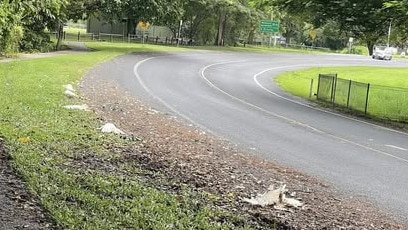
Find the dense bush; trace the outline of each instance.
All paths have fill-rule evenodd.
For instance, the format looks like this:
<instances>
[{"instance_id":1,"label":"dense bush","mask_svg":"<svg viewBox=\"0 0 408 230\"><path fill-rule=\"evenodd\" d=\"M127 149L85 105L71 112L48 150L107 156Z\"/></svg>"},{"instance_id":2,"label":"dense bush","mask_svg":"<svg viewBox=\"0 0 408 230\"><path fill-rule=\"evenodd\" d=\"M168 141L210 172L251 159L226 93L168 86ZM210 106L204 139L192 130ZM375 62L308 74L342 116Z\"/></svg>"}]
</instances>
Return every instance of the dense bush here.
<instances>
[{"instance_id":1,"label":"dense bush","mask_svg":"<svg viewBox=\"0 0 408 230\"><path fill-rule=\"evenodd\" d=\"M363 46L353 46L350 51L349 48L344 48L341 52L341 53L346 54L350 53L350 54L367 55L368 55L368 51L367 47Z\"/></svg>"},{"instance_id":2,"label":"dense bush","mask_svg":"<svg viewBox=\"0 0 408 230\"><path fill-rule=\"evenodd\" d=\"M54 49L53 44L50 39L50 37L48 33L29 30L26 29L24 33L24 37L22 39L20 43L20 47L22 51L33 52L48 52Z\"/></svg>"},{"instance_id":3,"label":"dense bush","mask_svg":"<svg viewBox=\"0 0 408 230\"><path fill-rule=\"evenodd\" d=\"M69 3L65 0L50 0L44 1L40 0L24 1L18 1L0 0L0 56L10 56L19 52L44 52L52 50L52 46L49 35L44 32L45 30L53 29L64 20L64 16L61 12L62 7Z\"/></svg>"},{"instance_id":4,"label":"dense bush","mask_svg":"<svg viewBox=\"0 0 408 230\"><path fill-rule=\"evenodd\" d=\"M19 51L19 42L23 35L23 30L19 23L20 23L21 15L15 11L15 6L7 2L7 1L0 5L0 55L4 56L8 56Z\"/></svg>"}]
</instances>

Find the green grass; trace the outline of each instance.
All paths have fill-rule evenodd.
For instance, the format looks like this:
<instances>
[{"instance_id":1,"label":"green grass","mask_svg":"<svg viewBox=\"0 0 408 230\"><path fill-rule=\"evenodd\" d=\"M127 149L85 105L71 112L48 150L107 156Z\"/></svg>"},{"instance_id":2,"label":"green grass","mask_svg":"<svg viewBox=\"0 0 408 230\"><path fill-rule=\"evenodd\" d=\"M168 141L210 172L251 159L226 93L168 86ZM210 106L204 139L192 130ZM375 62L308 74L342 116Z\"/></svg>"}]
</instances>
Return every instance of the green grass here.
<instances>
[{"instance_id":1,"label":"green grass","mask_svg":"<svg viewBox=\"0 0 408 230\"><path fill-rule=\"evenodd\" d=\"M64 32L72 34L78 34L78 32L81 34L86 34L86 29L78 28L64 28Z\"/></svg>"},{"instance_id":2,"label":"green grass","mask_svg":"<svg viewBox=\"0 0 408 230\"><path fill-rule=\"evenodd\" d=\"M288 48L280 46L271 46L271 47L263 45L247 45L244 47L242 43L238 46L180 46L189 49L193 49L207 50L222 51L245 52L251 52L262 53L273 52L296 53L326 53L331 51L325 51L316 49L312 49L300 48L299 49L293 48ZM65 41L78 41L78 31L80 34L79 41L84 42L92 42L92 35L86 33L86 30L82 29L71 28L67 28L63 30L66 32L65 36ZM122 36L116 36L102 35L99 39L104 42L123 43L128 43L127 37L123 38ZM132 43L141 43L140 37L139 39L130 41ZM177 44L173 43L173 48ZM52 38L55 43L54 36ZM149 41L151 44L152 42L150 39ZM170 45L166 46L170 48ZM93 37L96 39L98 37Z\"/></svg>"},{"instance_id":3,"label":"green grass","mask_svg":"<svg viewBox=\"0 0 408 230\"><path fill-rule=\"evenodd\" d=\"M209 50L224 51L245 52L249 52L264 53L273 52L294 53L327 53L328 51L317 50L288 48L280 46L270 46L272 47L261 45L258 46L254 45L246 45L245 48L242 44L238 46L195 46L187 47L185 48L194 49L200 49Z\"/></svg>"},{"instance_id":4,"label":"green grass","mask_svg":"<svg viewBox=\"0 0 408 230\"><path fill-rule=\"evenodd\" d=\"M318 67L284 73L280 75L276 78L277 83L285 90L299 97L308 98L309 96L311 80L313 79L313 93L317 93L317 82L318 74L332 74L337 73L339 78L356 81L364 83L370 83L370 92L368 108L368 114L375 118L396 120L405 122L408 121L408 109L406 106L408 103L408 82L406 79L407 68L393 68L371 67ZM399 90L393 89L393 87L402 88ZM358 104L366 104L361 102Z\"/></svg>"},{"instance_id":5,"label":"green grass","mask_svg":"<svg viewBox=\"0 0 408 230\"><path fill-rule=\"evenodd\" d=\"M96 128L100 126L99 120L91 113L63 109L61 106L74 103L63 96L63 85L78 82L85 73L96 64L127 52L156 52L182 49L156 46L100 43L88 43L89 46L97 51L84 54L67 55L41 59L23 60L5 63L0 63L0 109L0 134L5 140L14 166L22 175L32 193L36 194L43 205L62 229L121 229L125 228L138 229L223 229L248 228L241 217L231 215L223 211L206 206L206 196L188 187L183 188L178 195L157 189L154 185L141 181L138 171L144 170L115 160L120 158L122 154L115 154L103 147L112 145L127 146L128 142L115 136L100 134ZM104 164L118 164L117 167L131 173L126 174L104 170L82 162L93 159ZM234 223L241 223L238 227ZM197 206L197 201L202 203Z\"/></svg>"},{"instance_id":6,"label":"green grass","mask_svg":"<svg viewBox=\"0 0 408 230\"><path fill-rule=\"evenodd\" d=\"M367 56L369 55L368 48L365 46L358 45L354 45L351 50L351 53L348 47L345 48L340 52L344 54L350 54L348 53L362 55Z\"/></svg>"}]
</instances>

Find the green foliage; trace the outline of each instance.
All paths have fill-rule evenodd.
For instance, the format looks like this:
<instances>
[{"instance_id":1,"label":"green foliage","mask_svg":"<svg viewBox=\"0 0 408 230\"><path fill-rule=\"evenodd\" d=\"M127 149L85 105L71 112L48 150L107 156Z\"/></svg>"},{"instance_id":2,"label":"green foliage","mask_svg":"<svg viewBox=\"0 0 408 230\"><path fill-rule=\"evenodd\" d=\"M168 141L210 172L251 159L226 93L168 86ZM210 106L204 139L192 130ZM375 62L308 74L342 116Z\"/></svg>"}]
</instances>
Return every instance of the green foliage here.
<instances>
[{"instance_id":1,"label":"green foliage","mask_svg":"<svg viewBox=\"0 0 408 230\"><path fill-rule=\"evenodd\" d=\"M196 44L234 45L244 41L251 43L257 37L263 36L258 31L260 19L272 19L280 21L280 34L286 38L286 43L305 43L310 45L326 47L335 50L340 50L347 46L348 37L353 37L357 40L366 44L370 52L377 41L386 42L390 19L395 28L392 32L391 37L392 43L404 47L407 30L408 17L406 13L408 9L407 1L379 0L360 1L356 0L325 1L317 0L301 0L297 1L277 0L270 1L262 0L148 0L144 1L136 0L55 0L11 1L1 0L5 3L0 6L0 53L3 54L16 52L16 40L22 40L20 50L49 50L49 44L46 37L43 33L44 29L61 32L62 28L61 24L70 20L76 21L93 15L108 22L120 23L124 20L128 22L129 31L134 34L137 21L148 21L152 24L168 26L173 32L175 36L181 28L181 36L187 39L193 39ZM309 35L311 30L317 28L318 35L313 42ZM22 37L10 34L22 31L14 28L22 25L24 33ZM181 19L184 25L179 28ZM308 28L304 25L314 25Z\"/></svg>"},{"instance_id":2,"label":"green foliage","mask_svg":"<svg viewBox=\"0 0 408 230\"><path fill-rule=\"evenodd\" d=\"M304 20L300 17L295 15L283 14L280 19L280 23L282 34L286 39L286 44L290 44L294 42L301 43L306 40L309 36L303 36L304 32Z\"/></svg>"},{"instance_id":3,"label":"green foliage","mask_svg":"<svg viewBox=\"0 0 408 230\"><path fill-rule=\"evenodd\" d=\"M184 21L183 34L187 37L193 39L201 44L207 44L212 43L215 36L215 29L213 28L215 23L215 16L211 7L206 1L189 0L184 2L183 9L183 17ZM175 26L175 32L178 28L178 20L172 23L167 25L171 26Z\"/></svg>"},{"instance_id":4,"label":"green foliage","mask_svg":"<svg viewBox=\"0 0 408 230\"><path fill-rule=\"evenodd\" d=\"M68 3L66 0L53 0L13 1L2 0L0 6L0 55L8 55L22 51L46 51L50 50L49 35L43 33L45 29L53 30L57 28L60 23L65 20L65 15L62 11L63 7Z\"/></svg>"},{"instance_id":5,"label":"green foliage","mask_svg":"<svg viewBox=\"0 0 408 230\"><path fill-rule=\"evenodd\" d=\"M20 22L21 16L21 12L18 12L17 8L17 4L13 1L9 3L10 1L2 0L0 7L0 55L11 56L19 51L19 42L23 35L23 31Z\"/></svg>"},{"instance_id":6,"label":"green foliage","mask_svg":"<svg viewBox=\"0 0 408 230\"><path fill-rule=\"evenodd\" d=\"M20 26L15 26L11 28L11 29L8 36L5 36L4 47L4 55L7 56L12 55L18 53L20 49L19 44L19 42L22 38L24 33L23 32L23 28Z\"/></svg>"},{"instance_id":7,"label":"green foliage","mask_svg":"<svg viewBox=\"0 0 408 230\"><path fill-rule=\"evenodd\" d=\"M357 45L356 46L352 46L351 50L348 49L350 48L344 48L341 52L341 53L346 54L353 54L364 55L368 56L369 55L366 47L365 46Z\"/></svg>"},{"instance_id":8,"label":"green foliage","mask_svg":"<svg viewBox=\"0 0 408 230\"><path fill-rule=\"evenodd\" d=\"M309 15L311 24L317 27L322 27L329 21L334 21L338 24L341 31L345 32L347 36L353 37L366 43L370 53L374 45L379 39L387 34L390 19L393 18L398 21L400 19L395 19L395 11L383 6L387 2L383 0L357 1L359 0L324 1L316 0L309 1L305 0L297 1L275 0L274 2L276 6L292 14Z\"/></svg>"},{"instance_id":9,"label":"green foliage","mask_svg":"<svg viewBox=\"0 0 408 230\"><path fill-rule=\"evenodd\" d=\"M51 41L49 33L47 33L43 31L38 31L26 30L24 34L24 36L20 43L20 46L21 50L29 52L49 52L53 50L54 50L53 44Z\"/></svg>"}]
</instances>

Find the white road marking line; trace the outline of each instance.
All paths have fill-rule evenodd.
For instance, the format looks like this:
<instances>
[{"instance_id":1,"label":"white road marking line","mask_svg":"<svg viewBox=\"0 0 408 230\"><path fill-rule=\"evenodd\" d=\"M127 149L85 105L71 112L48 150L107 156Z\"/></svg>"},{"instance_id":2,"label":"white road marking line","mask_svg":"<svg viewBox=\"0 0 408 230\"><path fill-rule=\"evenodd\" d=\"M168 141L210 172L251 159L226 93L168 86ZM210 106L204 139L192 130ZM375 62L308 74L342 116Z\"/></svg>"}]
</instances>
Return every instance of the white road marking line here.
<instances>
[{"instance_id":1,"label":"white road marking line","mask_svg":"<svg viewBox=\"0 0 408 230\"><path fill-rule=\"evenodd\" d=\"M314 131L341 141L347 143L360 147L364 149L378 153L401 161L408 163L408 159L405 159L391 154L386 152L369 147L347 139L330 134L304 123L288 118L265 109L245 101L232 95L218 87L208 79L205 75L205 71L209 68L218 65L222 65L226 64L237 63L241 61L230 61L228 62L215 63L204 67L201 72L202 77L211 87L233 99L251 107L266 113L270 115L300 126L308 128ZM283 97L267 89L260 84L257 80L257 76L269 71L276 69L288 68L290 67L301 66L303 65L295 65L291 66L284 66L272 68L261 72L254 76L255 80L260 87L276 96L289 101L308 107L313 108L302 103Z\"/></svg>"},{"instance_id":2,"label":"white road marking line","mask_svg":"<svg viewBox=\"0 0 408 230\"><path fill-rule=\"evenodd\" d=\"M408 134L398 131L394 130L377 125L362 121L339 114L334 113L317 108L312 107L308 105L282 96L268 89L259 83L258 79L257 78L261 75L269 71L281 68L295 67L299 65L292 65L294 66L290 66L282 67L272 68L262 71L255 75L254 76L253 78L257 85L266 91L280 98L291 102L300 105L316 110L344 118L362 123L389 131L405 135L407 135ZM379 153L386 156L408 163L408 160L383 151L372 148L358 143L353 141L324 132L319 130L321 132L328 136L330 136L333 138L368 150Z\"/></svg>"},{"instance_id":3,"label":"white road marking line","mask_svg":"<svg viewBox=\"0 0 408 230\"><path fill-rule=\"evenodd\" d=\"M205 77L205 71L212 66L225 64L232 63L237 63L241 61L230 61L228 62L216 63L209 65L205 66L201 71L201 75L204 80L213 88L235 100L254 108L276 117L287 121L294 124L312 129L314 131L330 136L334 138L360 147L369 150L403 161L408 163L408 160L400 157L395 156L389 153L384 152L380 150L374 149L357 143L325 132L310 126L291 119L285 117L264 109L258 106L252 104L236 97L224 91L215 85ZM157 57L152 57L143 60L137 63L134 67L134 73L137 79L143 88L147 92L153 97L167 107L172 111L185 119L199 127L212 133L209 129L200 125L195 122L190 118L181 113L168 104L163 100L157 96L152 93L144 83L141 78L138 72L138 68L144 63ZM266 70L254 76L255 80L260 87L277 96L283 99L314 109L316 109L305 104L298 102L292 100L281 96L267 89L260 84L259 83L256 78L260 75L268 71L275 69L279 69L293 67L295 66L290 66L278 67ZM323 110L317 109L318 110L336 115L347 118L347 117L336 114L329 112ZM356 120L360 122L362 121ZM371 125L373 124L367 123Z\"/></svg>"},{"instance_id":4,"label":"white road marking line","mask_svg":"<svg viewBox=\"0 0 408 230\"><path fill-rule=\"evenodd\" d=\"M136 63L133 70L136 77L139 83L146 92L156 100L163 104L166 107L175 114L181 117L192 124L209 133L214 134L212 131L205 127L192 120L191 118L183 114L174 108L152 92L151 91L144 83L138 72L139 67L144 63L153 59L159 58L163 56L156 56L158 57L153 57L147 58Z\"/></svg>"},{"instance_id":5,"label":"white road marking line","mask_svg":"<svg viewBox=\"0 0 408 230\"><path fill-rule=\"evenodd\" d=\"M241 60L242 61L232 61L217 63L212 64L204 67L201 71L201 75L204 80L213 88L220 92L237 101L250 107L254 108L267 114L281 119L286 121L292 124L307 128L319 133L323 132L319 130L306 124L300 122L286 117L270 111L262 108L232 95L218 87L205 76L205 71L209 68L218 65L230 64L232 63L245 62ZM283 67L276 67L279 68L285 68Z\"/></svg>"},{"instance_id":6,"label":"white road marking line","mask_svg":"<svg viewBox=\"0 0 408 230\"><path fill-rule=\"evenodd\" d=\"M274 68L267 69L256 74L255 74L253 78L255 82L259 87L273 95L287 101L312 109L326 113L336 116L344 118L350 120L365 124L381 129L400 134L404 135L408 135L408 134L400 131L388 128L382 126L367 122L340 114L321 109L314 107L311 106L298 101L293 100L280 95L270 90L265 87L258 81L258 77L263 74L270 71L277 69L285 68L289 68L303 66L305 65L294 65L292 66L286 66ZM311 65L307 67L310 67L314 65Z\"/></svg>"},{"instance_id":7,"label":"white road marking line","mask_svg":"<svg viewBox=\"0 0 408 230\"><path fill-rule=\"evenodd\" d=\"M407 151L407 149L400 147L392 145L386 145L384 146L388 147L400 150L405 151Z\"/></svg>"}]
</instances>

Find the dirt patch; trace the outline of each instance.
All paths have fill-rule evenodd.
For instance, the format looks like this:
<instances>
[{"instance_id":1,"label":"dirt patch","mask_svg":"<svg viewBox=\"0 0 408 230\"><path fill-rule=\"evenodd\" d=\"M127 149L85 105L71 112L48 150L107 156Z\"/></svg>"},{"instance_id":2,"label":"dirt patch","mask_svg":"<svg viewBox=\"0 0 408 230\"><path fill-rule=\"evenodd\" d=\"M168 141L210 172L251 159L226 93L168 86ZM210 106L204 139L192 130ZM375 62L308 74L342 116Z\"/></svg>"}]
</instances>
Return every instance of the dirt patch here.
<instances>
[{"instance_id":1,"label":"dirt patch","mask_svg":"<svg viewBox=\"0 0 408 230\"><path fill-rule=\"evenodd\" d=\"M13 169L10 165L11 159L5 148L3 139L0 138L0 213L0 229L5 229L9 230L18 229L55 229L55 226L46 215L44 211L40 206L36 198L29 194L26 189L23 181Z\"/></svg>"},{"instance_id":2,"label":"dirt patch","mask_svg":"<svg viewBox=\"0 0 408 230\"><path fill-rule=\"evenodd\" d=\"M363 201L342 196L334 191L330 187L311 177L291 169L285 168L278 165L237 149L229 143L194 127L186 125L175 118L155 111L117 87L116 82L93 75L88 75L82 84L82 94L87 98L87 102L104 121L113 123L129 134L141 139L132 146L121 149L115 146L115 151L121 153L124 161L152 172L159 171L162 178L154 178L159 181L175 181L181 184L185 184L198 190L214 194L216 207L244 216L251 222L255 221L259 223L258 227L262 229L269 229L271 224L280 229L406 229L406 226L384 214L371 205ZM285 183L293 196L301 200L305 205L300 208L290 208L286 210L278 210L271 207L257 207L244 202L243 199L253 197L257 194L265 192L270 185L278 186ZM163 186L162 190L169 190L169 186ZM176 183L172 189L177 189Z\"/></svg>"}]
</instances>

